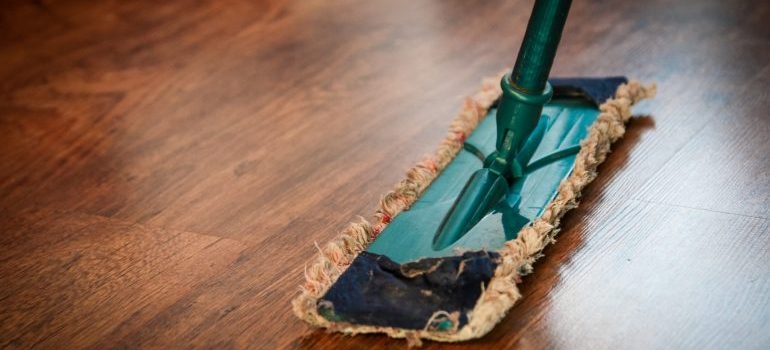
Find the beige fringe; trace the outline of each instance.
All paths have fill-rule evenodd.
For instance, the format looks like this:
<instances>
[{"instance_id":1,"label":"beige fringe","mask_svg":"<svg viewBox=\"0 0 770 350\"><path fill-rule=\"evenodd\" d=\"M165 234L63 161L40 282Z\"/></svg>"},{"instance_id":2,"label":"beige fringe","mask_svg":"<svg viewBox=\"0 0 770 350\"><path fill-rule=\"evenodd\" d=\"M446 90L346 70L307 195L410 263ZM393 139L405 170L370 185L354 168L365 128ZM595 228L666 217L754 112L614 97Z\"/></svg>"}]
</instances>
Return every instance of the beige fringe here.
<instances>
[{"instance_id":1,"label":"beige fringe","mask_svg":"<svg viewBox=\"0 0 770 350\"><path fill-rule=\"evenodd\" d=\"M503 259L469 316L469 323L457 331L440 332L427 329L417 330L361 325L328 321L317 313L316 303L351 263L356 256L368 246L398 213L409 208L460 150L466 138L486 115L491 105L502 93L497 77L484 80L480 91L465 101L459 114L451 123L448 134L434 154L424 159L406 173L406 177L381 199L372 224L363 218L351 224L334 239L319 250L318 256L305 270L306 283L301 287L301 293L292 301L293 311L300 318L315 326L350 334L381 332L396 338L406 338L410 345L420 346L422 339L452 342L481 337L494 327L521 296L516 285L521 276L531 272L533 262L542 255L541 251L554 240L561 217L570 209L577 207L580 191L596 177L596 169L610 151L610 145L624 135L626 123L631 116L630 107L641 99L654 97L656 90L655 85L645 86L634 80L617 88L615 97L600 105L601 113L590 129L587 137L582 141L572 174L560 185L557 196L548 206L541 217L520 231L516 239L509 241L498 251Z\"/></svg>"}]
</instances>

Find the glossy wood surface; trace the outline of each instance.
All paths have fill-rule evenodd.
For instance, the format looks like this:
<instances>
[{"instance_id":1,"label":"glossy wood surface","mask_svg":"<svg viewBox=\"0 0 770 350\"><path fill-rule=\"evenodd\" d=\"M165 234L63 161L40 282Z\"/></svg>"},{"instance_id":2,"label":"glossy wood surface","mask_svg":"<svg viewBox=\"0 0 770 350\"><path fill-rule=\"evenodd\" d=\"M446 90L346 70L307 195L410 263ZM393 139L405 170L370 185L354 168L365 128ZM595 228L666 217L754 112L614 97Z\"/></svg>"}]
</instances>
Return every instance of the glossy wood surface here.
<instances>
[{"instance_id":1,"label":"glossy wood surface","mask_svg":"<svg viewBox=\"0 0 770 350\"><path fill-rule=\"evenodd\" d=\"M349 337L312 330L292 315L288 302L298 292L305 261L315 253L314 243L327 241L357 215L370 215L380 196L402 177L404 170L435 148L465 96L474 92L480 80L512 64L529 14L531 1L220 1L4 1L0 22L0 348L124 348L377 349L404 348L406 343L381 336ZM426 343L424 348L491 349L709 348L770 349L770 4L766 1L575 1L552 75L624 75L659 84L659 97L637 106L637 116L600 170L601 176L585 191L581 206L565 218L560 236L521 284L523 298L487 337L463 344Z\"/></svg>"}]
</instances>

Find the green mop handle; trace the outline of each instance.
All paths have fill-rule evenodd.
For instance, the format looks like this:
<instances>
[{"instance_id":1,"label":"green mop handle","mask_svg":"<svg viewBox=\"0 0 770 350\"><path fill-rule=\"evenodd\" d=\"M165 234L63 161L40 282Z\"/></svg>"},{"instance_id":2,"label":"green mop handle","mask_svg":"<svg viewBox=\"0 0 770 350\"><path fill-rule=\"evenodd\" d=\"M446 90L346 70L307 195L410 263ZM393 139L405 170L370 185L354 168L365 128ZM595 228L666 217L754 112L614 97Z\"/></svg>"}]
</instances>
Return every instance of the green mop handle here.
<instances>
[{"instance_id":1,"label":"green mop handle","mask_svg":"<svg viewBox=\"0 0 770 350\"><path fill-rule=\"evenodd\" d=\"M556 52L572 0L538 0L535 4L514 68L511 75L511 80L515 88L524 91L540 92L545 88L547 80Z\"/></svg>"},{"instance_id":2,"label":"green mop handle","mask_svg":"<svg viewBox=\"0 0 770 350\"><path fill-rule=\"evenodd\" d=\"M497 152L487 163L487 167L498 174L504 176L508 181L521 176L520 165L515 163L514 159L520 147L536 126L544 105L552 95L552 90L547 81L571 4L571 0L536 0L516 62L512 72L504 77L502 82L503 94L497 113Z\"/></svg>"},{"instance_id":3,"label":"green mop handle","mask_svg":"<svg viewBox=\"0 0 770 350\"><path fill-rule=\"evenodd\" d=\"M552 90L547 80L572 0L536 0L513 71L502 78L503 94L496 114L497 128L496 151L485 160L483 168L475 172L469 179L458 197L438 228L433 240L433 248L437 250L443 249L455 242L480 221L507 193L512 182L523 175L523 168L527 164L520 164L515 160L519 149L535 128L541 115L544 104L549 101L552 95Z\"/></svg>"}]
</instances>

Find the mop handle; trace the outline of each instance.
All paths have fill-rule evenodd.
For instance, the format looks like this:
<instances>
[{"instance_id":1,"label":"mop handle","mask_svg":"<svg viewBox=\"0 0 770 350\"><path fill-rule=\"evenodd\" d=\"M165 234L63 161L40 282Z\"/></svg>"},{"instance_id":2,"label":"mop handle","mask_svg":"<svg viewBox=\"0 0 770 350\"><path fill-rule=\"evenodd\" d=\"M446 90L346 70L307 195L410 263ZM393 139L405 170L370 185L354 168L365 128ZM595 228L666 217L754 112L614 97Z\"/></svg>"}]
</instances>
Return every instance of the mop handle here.
<instances>
[{"instance_id":1,"label":"mop handle","mask_svg":"<svg viewBox=\"0 0 770 350\"><path fill-rule=\"evenodd\" d=\"M515 163L514 159L521 145L536 126L544 104L550 100L553 91L547 81L572 0L536 0L513 71L504 77L501 83L503 94L496 114L497 124L497 132L496 155L485 164L493 171L510 179L521 175L520 165Z\"/></svg>"},{"instance_id":2,"label":"mop handle","mask_svg":"<svg viewBox=\"0 0 770 350\"><path fill-rule=\"evenodd\" d=\"M521 91L537 94L544 90L562 33L572 0L536 0L514 68L511 75L512 87Z\"/></svg>"}]
</instances>

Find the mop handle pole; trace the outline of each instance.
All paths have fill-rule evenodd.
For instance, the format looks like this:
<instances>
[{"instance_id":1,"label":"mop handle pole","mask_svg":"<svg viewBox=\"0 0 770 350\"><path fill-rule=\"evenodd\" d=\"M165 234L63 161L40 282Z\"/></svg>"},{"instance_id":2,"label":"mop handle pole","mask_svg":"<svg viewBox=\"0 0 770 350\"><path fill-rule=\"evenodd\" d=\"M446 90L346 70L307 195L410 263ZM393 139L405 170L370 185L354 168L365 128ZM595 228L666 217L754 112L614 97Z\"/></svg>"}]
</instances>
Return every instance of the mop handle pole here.
<instances>
[{"instance_id":1,"label":"mop handle pole","mask_svg":"<svg viewBox=\"0 0 770 350\"><path fill-rule=\"evenodd\" d=\"M545 88L549 73L553 63L557 49L571 4L571 0L536 0L534 6L516 62L511 75L512 88L525 92L531 93L536 95L542 92Z\"/></svg>"}]
</instances>

